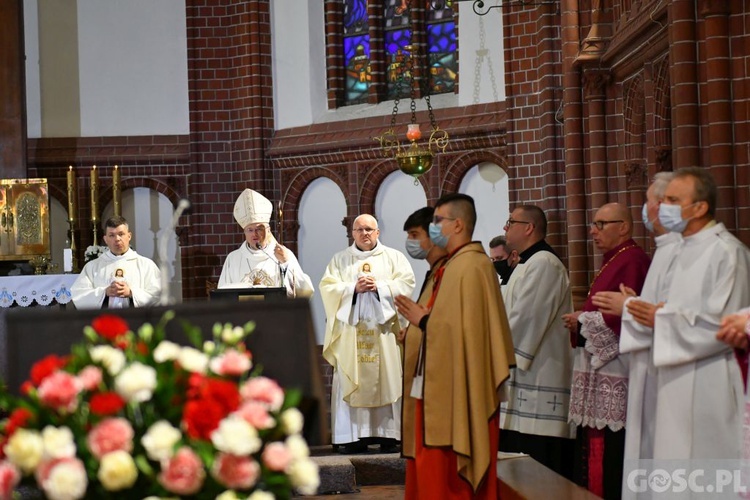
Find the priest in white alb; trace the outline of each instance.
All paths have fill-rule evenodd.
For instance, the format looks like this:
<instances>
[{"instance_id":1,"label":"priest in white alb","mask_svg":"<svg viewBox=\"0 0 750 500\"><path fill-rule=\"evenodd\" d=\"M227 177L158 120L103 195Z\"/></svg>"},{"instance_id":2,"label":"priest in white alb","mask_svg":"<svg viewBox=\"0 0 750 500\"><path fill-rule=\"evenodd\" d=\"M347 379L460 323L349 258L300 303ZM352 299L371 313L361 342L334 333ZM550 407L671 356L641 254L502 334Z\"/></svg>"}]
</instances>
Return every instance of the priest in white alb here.
<instances>
[{"instance_id":1,"label":"priest in white alb","mask_svg":"<svg viewBox=\"0 0 750 500\"><path fill-rule=\"evenodd\" d=\"M750 251L721 224L714 220L717 196L716 184L710 173L705 168L685 168L676 171L665 192L664 200L659 208L659 222L669 231L681 233L682 239L669 254L669 263L673 268L666 298L662 301L630 300L626 307L635 320L644 325L653 327L653 361L656 368L656 401L653 452L653 459L736 459L741 457L742 442L741 438L743 398L742 378L736 358L731 348L716 338L722 317L750 303Z\"/></svg>"},{"instance_id":2,"label":"priest in white alb","mask_svg":"<svg viewBox=\"0 0 750 500\"><path fill-rule=\"evenodd\" d=\"M127 220L119 215L106 220L104 239L108 249L97 258L87 263L71 287L72 299L77 309L121 308L149 306L157 303L161 292L161 284L160 271L153 261L136 253L130 246L132 235Z\"/></svg>"},{"instance_id":3,"label":"priest in white alb","mask_svg":"<svg viewBox=\"0 0 750 500\"><path fill-rule=\"evenodd\" d=\"M411 295L415 285L415 277L407 258L400 252L384 245L378 241L379 232L377 222L371 215L363 214L356 218L353 224L354 244L332 257L319 286L327 319L323 356L334 368L331 395L332 441L341 453L355 453L367 451L367 444L379 444L381 451L396 451L401 437L401 409L402 379L401 356L397 341L398 331L407 324L399 318L394 305L394 298L399 295Z\"/></svg>"},{"instance_id":4,"label":"priest in white alb","mask_svg":"<svg viewBox=\"0 0 750 500\"><path fill-rule=\"evenodd\" d=\"M288 249L277 242L271 232L269 224L274 206L266 197L251 189L245 189L236 200L233 216L244 232L245 240L239 248L230 253L224 263L218 284L219 288L285 287L288 297L309 297L315 290L308 275L304 273L295 255Z\"/></svg>"}]
</instances>

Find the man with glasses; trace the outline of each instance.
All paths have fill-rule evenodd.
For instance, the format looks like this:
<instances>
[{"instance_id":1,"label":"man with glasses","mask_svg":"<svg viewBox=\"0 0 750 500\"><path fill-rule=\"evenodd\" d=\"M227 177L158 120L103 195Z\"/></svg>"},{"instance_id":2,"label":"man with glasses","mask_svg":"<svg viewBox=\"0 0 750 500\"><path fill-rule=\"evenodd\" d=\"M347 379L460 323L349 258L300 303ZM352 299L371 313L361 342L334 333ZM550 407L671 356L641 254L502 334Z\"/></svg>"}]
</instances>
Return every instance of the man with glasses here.
<instances>
[{"instance_id":1,"label":"man with glasses","mask_svg":"<svg viewBox=\"0 0 750 500\"><path fill-rule=\"evenodd\" d=\"M410 322L405 344L403 427L403 454L407 459L405 498L496 498L498 485L496 469L499 428L498 412L500 400L498 390L509 374L509 367L515 362L508 324L496 275L481 243L470 241L477 221L473 198L462 194L449 194L438 200L429 233L433 243L447 251L447 260L438 268L417 303L405 296L396 297L397 308Z\"/></svg>"},{"instance_id":2,"label":"man with glasses","mask_svg":"<svg viewBox=\"0 0 750 500\"><path fill-rule=\"evenodd\" d=\"M630 300L625 307L638 323L653 329L653 360L656 367L656 408L653 451L653 459L701 459L697 467L707 459L739 459L742 455L741 429L743 412L742 381L740 370L732 350L716 336L724 316L750 304L750 250L714 218L717 200L717 187L708 169L695 167L677 170L665 191L664 200L659 208L659 222L669 231L681 234L682 240L671 252L669 260L673 268L666 298L655 300Z\"/></svg>"},{"instance_id":3,"label":"man with glasses","mask_svg":"<svg viewBox=\"0 0 750 500\"><path fill-rule=\"evenodd\" d=\"M501 284L507 284L514 269L518 262L518 252L509 248L505 237L501 235L491 239L489 243L489 252L490 258L497 273ZM510 219L506 224L507 228L511 223Z\"/></svg>"},{"instance_id":4,"label":"man with glasses","mask_svg":"<svg viewBox=\"0 0 750 500\"><path fill-rule=\"evenodd\" d=\"M527 453L536 460L558 473L572 479L575 427L567 422L573 361L573 353L565 327L560 321L561 316L573 310L568 272L553 248L546 242L547 220L543 211L535 205L524 205L514 209L504 228L508 247L518 253L520 260L503 292L514 345L516 364L507 387L507 402L501 406L500 427L503 431L500 441L500 451Z\"/></svg>"},{"instance_id":5,"label":"man with glasses","mask_svg":"<svg viewBox=\"0 0 750 500\"><path fill-rule=\"evenodd\" d=\"M224 263L218 284L218 288L277 287L285 287L289 297L309 297L314 291L312 281L303 271L295 255L288 249L277 242L271 233L269 224L273 209L273 205L266 197L251 189L245 189L237 199L234 208L234 218L243 230L245 240L239 248L230 253Z\"/></svg>"},{"instance_id":6,"label":"man with glasses","mask_svg":"<svg viewBox=\"0 0 750 500\"><path fill-rule=\"evenodd\" d=\"M608 203L597 211L591 224L590 233L598 250L603 253L602 266L595 275L587 298L581 310L563 315L563 320L571 335L571 339L576 351L571 389L569 420L578 426L574 475L577 482L603 498L619 498L621 494L628 385L628 371L627 360L619 355L620 317L602 312L593 302L593 296L600 291L618 291L622 285L640 293L651 260L632 238L633 223L628 209L617 203Z\"/></svg>"},{"instance_id":7,"label":"man with glasses","mask_svg":"<svg viewBox=\"0 0 750 500\"><path fill-rule=\"evenodd\" d=\"M327 319L323 355L333 368L331 400L332 442L339 452L346 454L366 452L369 444L379 444L381 452L397 452L401 436L401 407L402 381L401 358L397 337L402 326L394 305L394 298L402 294L411 295L415 285L414 273L405 255L379 242L379 232L377 220L367 213L355 218L352 228L354 244L333 256L319 285Z\"/></svg>"}]
</instances>

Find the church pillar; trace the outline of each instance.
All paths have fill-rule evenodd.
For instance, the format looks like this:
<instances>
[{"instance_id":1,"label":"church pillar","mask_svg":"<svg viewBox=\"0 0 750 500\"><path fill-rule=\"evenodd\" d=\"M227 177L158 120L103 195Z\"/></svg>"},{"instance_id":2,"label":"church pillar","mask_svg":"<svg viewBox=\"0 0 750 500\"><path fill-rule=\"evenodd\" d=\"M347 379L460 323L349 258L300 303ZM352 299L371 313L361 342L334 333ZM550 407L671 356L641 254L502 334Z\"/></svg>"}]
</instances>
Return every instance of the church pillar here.
<instances>
[{"instance_id":1,"label":"church pillar","mask_svg":"<svg viewBox=\"0 0 750 500\"><path fill-rule=\"evenodd\" d=\"M568 263L572 293L575 306L579 307L585 299L589 289L588 270L588 247L587 242L585 172L583 161L583 110L580 85L580 71L574 62L580 50L578 0L562 0L561 5L561 24L563 80L564 159L565 163L566 209L568 232Z\"/></svg>"},{"instance_id":2,"label":"church pillar","mask_svg":"<svg viewBox=\"0 0 750 500\"><path fill-rule=\"evenodd\" d=\"M700 150L700 116L699 111L700 103L698 91L695 5L694 0L672 0L669 9L670 27L669 31L670 53L670 72L673 125L673 168L701 165Z\"/></svg>"},{"instance_id":3,"label":"church pillar","mask_svg":"<svg viewBox=\"0 0 750 500\"><path fill-rule=\"evenodd\" d=\"M730 9L728 0L703 0L699 5L699 12L705 19L705 81L707 97L706 116L706 124L708 155L707 167L710 168L719 188L717 216L731 230L736 229L734 185L733 129L731 76L729 34L729 17Z\"/></svg>"},{"instance_id":4,"label":"church pillar","mask_svg":"<svg viewBox=\"0 0 750 500\"><path fill-rule=\"evenodd\" d=\"M0 90L0 149L0 175L4 178L27 178L26 135L24 76L24 50L22 2L18 0L0 0Z\"/></svg>"}]
</instances>

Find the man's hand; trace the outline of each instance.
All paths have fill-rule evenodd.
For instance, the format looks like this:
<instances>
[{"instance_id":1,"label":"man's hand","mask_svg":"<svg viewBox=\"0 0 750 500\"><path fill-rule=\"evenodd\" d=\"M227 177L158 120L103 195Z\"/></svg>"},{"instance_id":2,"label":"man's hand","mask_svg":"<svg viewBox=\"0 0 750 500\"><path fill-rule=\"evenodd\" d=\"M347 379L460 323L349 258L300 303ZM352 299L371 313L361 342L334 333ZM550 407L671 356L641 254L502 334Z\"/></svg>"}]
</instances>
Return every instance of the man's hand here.
<instances>
[{"instance_id":1,"label":"man's hand","mask_svg":"<svg viewBox=\"0 0 750 500\"><path fill-rule=\"evenodd\" d=\"M402 343L403 344L405 340L408 327L404 328L401 328L397 334L396 337L398 343Z\"/></svg>"},{"instance_id":2,"label":"man's hand","mask_svg":"<svg viewBox=\"0 0 750 500\"><path fill-rule=\"evenodd\" d=\"M132 293L130 288L126 281L113 281L105 290L106 295L110 297L115 297L126 298L130 297Z\"/></svg>"},{"instance_id":3,"label":"man's hand","mask_svg":"<svg viewBox=\"0 0 750 500\"><path fill-rule=\"evenodd\" d=\"M355 287L355 292L358 293L373 292L377 291L377 287L375 279L372 275L366 275L364 276L360 276L357 281Z\"/></svg>"},{"instance_id":4,"label":"man's hand","mask_svg":"<svg viewBox=\"0 0 750 500\"><path fill-rule=\"evenodd\" d=\"M724 317L721 321L719 330L716 335L717 340L724 342L736 349L747 350L749 345L748 336L745 330L748 320L750 317L748 314L733 314Z\"/></svg>"},{"instance_id":5,"label":"man's hand","mask_svg":"<svg viewBox=\"0 0 750 500\"><path fill-rule=\"evenodd\" d=\"M627 304L627 310L633 317L635 321L642 325L653 328L655 323L655 315L657 310L663 307L664 303L653 304L639 299L631 301Z\"/></svg>"},{"instance_id":6,"label":"man's hand","mask_svg":"<svg viewBox=\"0 0 750 500\"><path fill-rule=\"evenodd\" d=\"M578 326L578 318L582 313L582 311L575 311L575 312L562 315L562 320L568 330L572 333L577 332Z\"/></svg>"},{"instance_id":7,"label":"man's hand","mask_svg":"<svg viewBox=\"0 0 750 500\"><path fill-rule=\"evenodd\" d=\"M430 310L423 306L415 302L410 298L404 295L395 296L394 302L398 312L408 320L412 324L418 326L425 315L429 314Z\"/></svg>"},{"instance_id":8,"label":"man's hand","mask_svg":"<svg viewBox=\"0 0 750 500\"><path fill-rule=\"evenodd\" d=\"M287 260L285 249L281 244L277 243L275 248L274 250L274 254L276 258L279 262L280 264L284 264Z\"/></svg>"}]
</instances>

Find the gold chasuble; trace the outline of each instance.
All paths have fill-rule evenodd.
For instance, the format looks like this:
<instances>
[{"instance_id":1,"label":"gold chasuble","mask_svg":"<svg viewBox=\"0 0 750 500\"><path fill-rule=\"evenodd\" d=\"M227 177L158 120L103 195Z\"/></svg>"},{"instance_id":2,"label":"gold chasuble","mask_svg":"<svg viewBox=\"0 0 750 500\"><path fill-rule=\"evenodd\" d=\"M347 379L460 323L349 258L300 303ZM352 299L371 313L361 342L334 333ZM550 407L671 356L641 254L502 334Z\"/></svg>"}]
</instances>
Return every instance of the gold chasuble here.
<instances>
[{"instance_id":1,"label":"gold chasuble","mask_svg":"<svg viewBox=\"0 0 750 500\"><path fill-rule=\"evenodd\" d=\"M418 302L427 306L437 285L437 290L424 334L424 380L423 397L424 413L424 445L430 447L451 447L457 456L457 472L477 490L490 465L489 422L499 409L500 400L498 393L500 386L509 376L509 368L516 363L509 326L496 274L491 263L479 242L472 242L462 247L448 259L443 268L433 273ZM416 399L410 395L423 334L418 325L410 325L405 341L404 386L402 445L404 457L415 458L415 440L423 437L415 436L414 425Z\"/></svg>"}]
</instances>

